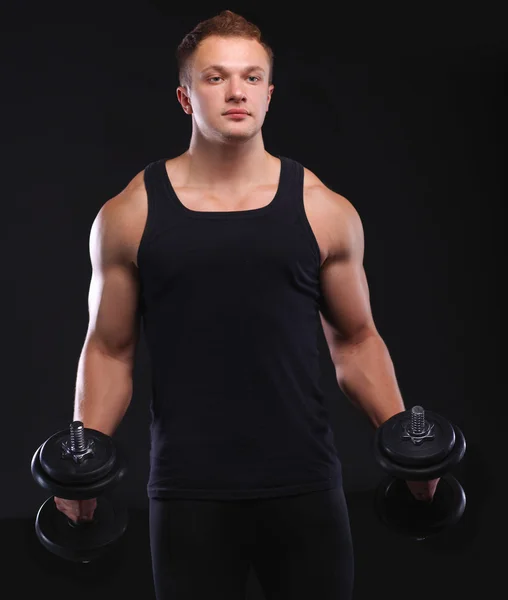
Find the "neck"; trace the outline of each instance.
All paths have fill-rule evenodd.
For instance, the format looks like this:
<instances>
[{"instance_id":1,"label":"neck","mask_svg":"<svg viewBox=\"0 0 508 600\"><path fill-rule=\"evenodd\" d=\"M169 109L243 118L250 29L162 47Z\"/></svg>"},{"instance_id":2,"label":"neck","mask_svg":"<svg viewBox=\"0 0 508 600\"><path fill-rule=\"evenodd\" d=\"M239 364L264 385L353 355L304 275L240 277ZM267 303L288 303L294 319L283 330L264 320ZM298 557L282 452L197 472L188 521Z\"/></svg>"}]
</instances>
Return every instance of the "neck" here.
<instances>
[{"instance_id":1,"label":"neck","mask_svg":"<svg viewBox=\"0 0 508 600\"><path fill-rule=\"evenodd\" d=\"M187 163L186 170L187 174L186 183L193 186L205 186L210 189L220 189L233 191L246 188L266 179L271 155L265 150L261 134L244 143L228 144L213 144L201 137L193 135L189 148L181 157Z\"/></svg>"}]
</instances>

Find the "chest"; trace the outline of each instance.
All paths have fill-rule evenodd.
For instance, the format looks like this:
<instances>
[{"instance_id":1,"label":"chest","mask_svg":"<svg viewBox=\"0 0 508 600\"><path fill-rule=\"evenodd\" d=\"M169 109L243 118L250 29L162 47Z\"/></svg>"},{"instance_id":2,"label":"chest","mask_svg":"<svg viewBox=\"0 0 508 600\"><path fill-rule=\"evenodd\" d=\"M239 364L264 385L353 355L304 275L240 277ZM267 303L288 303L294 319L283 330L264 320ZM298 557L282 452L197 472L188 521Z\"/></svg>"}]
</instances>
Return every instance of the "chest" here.
<instances>
[{"instance_id":1,"label":"chest","mask_svg":"<svg viewBox=\"0 0 508 600\"><path fill-rule=\"evenodd\" d=\"M268 185L265 189L261 188L240 198L234 196L234 204L224 196L218 197L211 194L204 195L190 190L177 189L178 198L185 207L193 211L208 212L231 212L258 209L266 206L272 202L276 189ZM322 265L328 255L328 240L326 224L329 219L325 204L316 201L312 193L304 189L304 209L309 225L319 247L320 255L320 264ZM136 207L131 229L129 254L133 263L137 267L137 256L147 217L147 201L145 196L144 201L140 201Z\"/></svg>"},{"instance_id":2,"label":"chest","mask_svg":"<svg viewBox=\"0 0 508 600\"><path fill-rule=\"evenodd\" d=\"M276 186L270 185L256 186L256 188L240 195L237 192L229 194L225 193L215 194L209 191L205 192L201 189L185 187L175 187L175 192L180 202L187 208L194 211L205 212L231 212L248 210L260 208L269 204L273 199L276 192Z\"/></svg>"}]
</instances>

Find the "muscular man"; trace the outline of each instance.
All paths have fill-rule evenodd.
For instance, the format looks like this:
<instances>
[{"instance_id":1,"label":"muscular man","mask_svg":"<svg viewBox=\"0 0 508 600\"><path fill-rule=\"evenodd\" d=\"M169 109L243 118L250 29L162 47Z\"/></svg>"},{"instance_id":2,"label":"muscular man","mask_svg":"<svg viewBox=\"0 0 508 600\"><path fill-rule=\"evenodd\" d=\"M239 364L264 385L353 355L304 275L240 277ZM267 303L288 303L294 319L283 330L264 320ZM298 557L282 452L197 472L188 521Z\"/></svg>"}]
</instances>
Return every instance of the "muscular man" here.
<instances>
[{"instance_id":1,"label":"muscular man","mask_svg":"<svg viewBox=\"0 0 508 600\"><path fill-rule=\"evenodd\" d=\"M112 437L132 398L134 357L143 318L152 376L150 475L148 485L151 547L155 588L158 600L242 599L251 563L268 599L350 599L353 587L353 548L340 466L319 383L318 327L322 325L342 391L365 413L375 428L404 408L388 350L373 322L363 261L364 243L361 220L353 205L296 160L266 152L261 131L273 94L273 54L256 26L228 10L200 24L178 46L179 77L177 100L193 123L189 149L179 156L150 163L117 195L103 204L90 230L90 253L93 270L89 296L89 325L78 368L74 418ZM74 519L94 511L95 501L71 502L56 498L57 506ZM436 481L410 485L414 494L432 498Z\"/></svg>"}]
</instances>

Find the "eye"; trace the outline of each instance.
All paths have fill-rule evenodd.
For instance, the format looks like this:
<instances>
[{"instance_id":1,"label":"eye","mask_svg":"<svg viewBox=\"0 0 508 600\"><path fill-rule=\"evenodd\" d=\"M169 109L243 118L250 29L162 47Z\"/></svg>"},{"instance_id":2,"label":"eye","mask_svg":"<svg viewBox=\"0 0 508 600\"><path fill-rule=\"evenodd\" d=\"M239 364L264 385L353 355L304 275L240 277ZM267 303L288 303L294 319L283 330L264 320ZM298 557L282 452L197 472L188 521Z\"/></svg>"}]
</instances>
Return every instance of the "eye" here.
<instances>
[{"instance_id":1,"label":"eye","mask_svg":"<svg viewBox=\"0 0 508 600\"><path fill-rule=\"evenodd\" d=\"M253 78L259 80L260 80L260 78L256 76L250 76L248 77L252 79Z\"/></svg>"},{"instance_id":2,"label":"eye","mask_svg":"<svg viewBox=\"0 0 508 600\"><path fill-rule=\"evenodd\" d=\"M220 76L213 76L209 78L208 77L208 81L212 80L213 79L220 79Z\"/></svg>"}]
</instances>

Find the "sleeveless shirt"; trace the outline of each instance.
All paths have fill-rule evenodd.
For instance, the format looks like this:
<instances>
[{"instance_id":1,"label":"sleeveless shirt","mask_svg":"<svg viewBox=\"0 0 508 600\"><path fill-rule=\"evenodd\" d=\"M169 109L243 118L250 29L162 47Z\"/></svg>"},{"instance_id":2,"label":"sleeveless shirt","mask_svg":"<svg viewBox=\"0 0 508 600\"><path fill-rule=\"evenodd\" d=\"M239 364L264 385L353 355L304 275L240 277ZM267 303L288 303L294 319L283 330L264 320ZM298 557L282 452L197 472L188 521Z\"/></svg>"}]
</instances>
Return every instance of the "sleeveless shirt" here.
<instances>
[{"instance_id":1,"label":"sleeveless shirt","mask_svg":"<svg viewBox=\"0 0 508 600\"><path fill-rule=\"evenodd\" d=\"M332 488L342 482L342 471L320 385L318 337L321 292L319 247L304 210L303 195L304 166L292 159L280 155L281 167L278 187L271 203L263 207L247 210L216 212L190 210L179 200L166 169L166 158L150 163L143 169L148 201L147 219L138 250L141 315L151 371L150 467L147 487L148 497L228 500L279 497Z\"/></svg>"}]
</instances>

